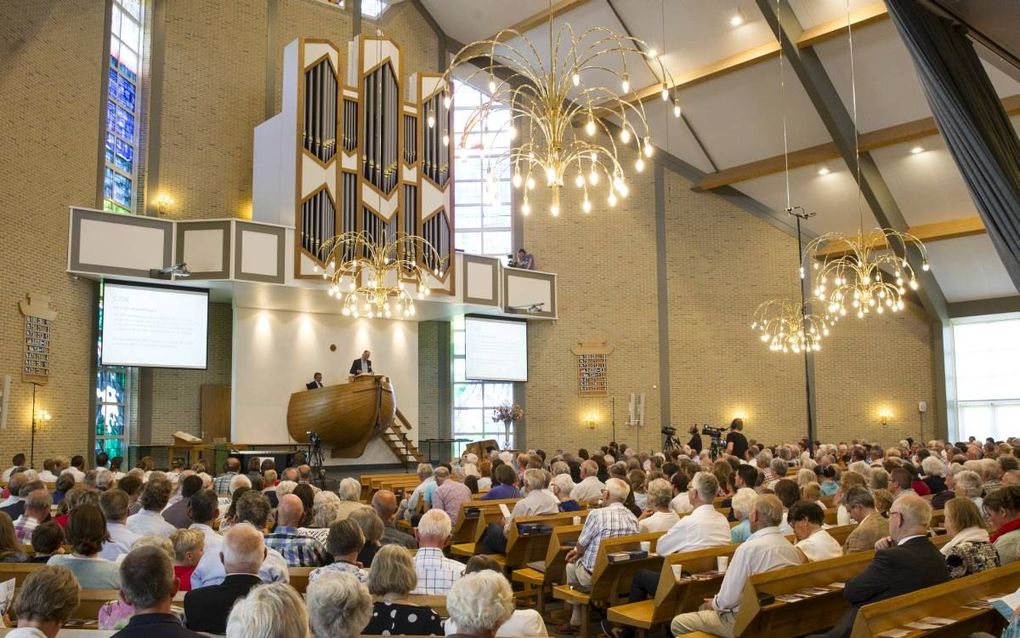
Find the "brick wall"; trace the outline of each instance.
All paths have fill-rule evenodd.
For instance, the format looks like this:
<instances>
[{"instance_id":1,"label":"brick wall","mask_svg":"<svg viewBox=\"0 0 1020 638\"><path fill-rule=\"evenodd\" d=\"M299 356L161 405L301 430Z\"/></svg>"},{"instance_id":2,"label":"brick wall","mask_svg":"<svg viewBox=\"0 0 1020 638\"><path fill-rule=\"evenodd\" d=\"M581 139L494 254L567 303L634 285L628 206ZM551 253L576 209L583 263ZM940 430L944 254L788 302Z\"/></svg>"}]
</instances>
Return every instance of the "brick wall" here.
<instances>
[{"instance_id":1,"label":"brick wall","mask_svg":"<svg viewBox=\"0 0 1020 638\"><path fill-rule=\"evenodd\" d=\"M16 451L29 452L32 386L20 380L25 327L17 304L30 292L49 295L58 314L52 330L50 383L38 389L37 407L48 411L54 419L36 436L36 465L47 456L86 449L90 424L89 401L94 385L89 373L89 360L96 355L92 333L95 283L73 278L65 272L69 205L96 204L98 127L100 120L100 83L106 66L103 4L88 0L44 0L0 3L0 157L0 305L0 377L11 375L11 396L2 452L5 461Z\"/></svg>"},{"instance_id":2,"label":"brick wall","mask_svg":"<svg viewBox=\"0 0 1020 638\"><path fill-rule=\"evenodd\" d=\"M529 351L531 366L528 388L528 446L549 449L599 446L611 439L609 400L616 397L617 440L635 443L640 434L642 448L659 446L658 337L653 170L629 171L630 197L611 210L604 205L604 187L592 198L596 209L588 216L580 211L580 197L571 185L564 189L561 216L553 219L546 211L544 188L537 187L531 199L533 213L524 219L525 246L536 254L539 268L558 273L559 320L531 323ZM767 441L795 441L806 434L803 358L770 353L750 329L752 312L761 301L778 296L798 297L796 239L716 196L692 192L688 181L666 169L666 254L672 423L684 427L694 422L725 426L739 412L747 415L749 437ZM858 437L889 441L917 431L917 400L927 400L932 407L931 350L928 323L921 310L911 305L909 313L841 323L815 359L819 434L824 441ZM577 396L576 357L569 351L578 341L604 340L616 349L609 357L610 398L584 399ZM629 393L646 392L646 427L639 433L625 425ZM581 424L587 413L594 413L599 426L593 432ZM879 425L878 412L886 407L894 413L887 426ZM934 415L929 411L925 427L930 437ZM626 153L622 164L632 166L634 156Z\"/></svg>"}]
</instances>

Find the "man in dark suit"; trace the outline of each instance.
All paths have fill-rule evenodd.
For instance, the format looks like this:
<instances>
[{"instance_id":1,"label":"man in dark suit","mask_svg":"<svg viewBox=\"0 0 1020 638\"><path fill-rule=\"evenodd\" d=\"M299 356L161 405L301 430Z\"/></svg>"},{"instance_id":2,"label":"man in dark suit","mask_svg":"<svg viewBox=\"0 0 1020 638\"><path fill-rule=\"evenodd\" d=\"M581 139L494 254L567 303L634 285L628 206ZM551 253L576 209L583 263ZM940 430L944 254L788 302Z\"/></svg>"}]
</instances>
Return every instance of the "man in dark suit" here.
<instances>
[{"instance_id":1,"label":"man in dark suit","mask_svg":"<svg viewBox=\"0 0 1020 638\"><path fill-rule=\"evenodd\" d=\"M313 381L306 384L306 389L310 390L322 388L323 387L322 378L322 374L319 372L315 372L313 376Z\"/></svg>"},{"instance_id":2,"label":"man in dark suit","mask_svg":"<svg viewBox=\"0 0 1020 638\"><path fill-rule=\"evenodd\" d=\"M369 374L373 372L372 365L370 358L370 350L365 350L362 354L361 358L354 360L350 369L350 374L357 375L369 373Z\"/></svg>"},{"instance_id":3,"label":"man in dark suit","mask_svg":"<svg viewBox=\"0 0 1020 638\"><path fill-rule=\"evenodd\" d=\"M927 534L932 512L931 504L916 495L906 495L894 501L889 511L889 526L890 536L877 542L874 561L859 575L846 582L843 595L853 606L828 633L818 635L826 638L849 638L858 609L864 605L908 593L948 581L949 577L944 557L930 541Z\"/></svg>"},{"instance_id":4,"label":"man in dark suit","mask_svg":"<svg viewBox=\"0 0 1020 638\"><path fill-rule=\"evenodd\" d=\"M252 525L244 523L232 526L225 536L219 552L227 575L221 584L195 589L186 594L184 600L185 620L187 627L195 631L219 634L224 634L230 611L237 599L245 597L251 589L262 583L258 574L267 553L262 534Z\"/></svg>"},{"instance_id":5,"label":"man in dark suit","mask_svg":"<svg viewBox=\"0 0 1020 638\"><path fill-rule=\"evenodd\" d=\"M171 611L173 598L178 590L178 582L174 575L172 558L161 548L153 546L142 546L131 551L123 559L120 568L122 599L135 608L134 614L125 628L113 635L117 638L201 638L199 634L185 628Z\"/></svg>"}]
</instances>

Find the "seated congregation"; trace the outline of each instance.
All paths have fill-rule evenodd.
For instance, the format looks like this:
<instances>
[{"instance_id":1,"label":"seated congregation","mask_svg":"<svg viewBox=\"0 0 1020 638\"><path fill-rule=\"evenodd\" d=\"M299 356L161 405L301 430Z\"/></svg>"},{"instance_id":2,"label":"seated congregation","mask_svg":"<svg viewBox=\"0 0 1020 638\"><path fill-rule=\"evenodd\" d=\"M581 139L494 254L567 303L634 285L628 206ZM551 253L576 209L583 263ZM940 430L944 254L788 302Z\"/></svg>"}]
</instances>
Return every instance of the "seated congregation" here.
<instances>
[{"instance_id":1,"label":"seated congregation","mask_svg":"<svg viewBox=\"0 0 1020 638\"><path fill-rule=\"evenodd\" d=\"M599 451L469 454L435 467L422 463L415 474L369 474L340 481L335 492L315 486L308 465L277 470L270 461L243 468L230 458L215 478L201 462L189 469L154 470L150 458L123 474L119 459L96 458L100 466L86 470L83 457L45 460L43 473L28 469L20 453L3 475L5 499L0 505L0 580L17 580L8 636L52 637L71 622L84 623L100 636L196 636L197 632L252 638L284 636L437 635L520 637L600 633L619 638L654 632L699 636L868 636L927 617L951 622L956 635L1004 628L996 612L961 604L1016 591L1020 576L1020 440L995 443L902 442L885 448L865 442L818 444L812 454L804 444L751 445L743 458L682 448L652 455L613 442Z\"/></svg>"}]
</instances>

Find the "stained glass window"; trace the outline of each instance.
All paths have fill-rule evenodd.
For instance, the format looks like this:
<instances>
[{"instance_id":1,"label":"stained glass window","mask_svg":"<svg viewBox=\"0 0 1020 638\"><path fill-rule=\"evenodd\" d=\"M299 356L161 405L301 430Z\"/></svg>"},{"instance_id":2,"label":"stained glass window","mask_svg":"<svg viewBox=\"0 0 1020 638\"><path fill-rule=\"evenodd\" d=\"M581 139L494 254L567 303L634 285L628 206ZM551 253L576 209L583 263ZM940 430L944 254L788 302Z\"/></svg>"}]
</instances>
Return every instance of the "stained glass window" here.
<instances>
[{"instance_id":1,"label":"stained glass window","mask_svg":"<svg viewBox=\"0 0 1020 638\"><path fill-rule=\"evenodd\" d=\"M97 454L104 451L111 457L123 455L127 450L127 443L130 439L131 416L130 409L133 397L134 377L137 373L137 369L123 366L106 366L98 365L95 388L96 396L94 421L95 435L95 450ZM99 337L96 355L99 361L102 344L101 339L103 315L103 287L101 283L99 295L99 309L97 315Z\"/></svg>"},{"instance_id":2,"label":"stained glass window","mask_svg":"<svg viewBox=\"0 0 1020 638\"><path fill-rule=\"evenodd\" d=\"M495 161L511 144L509 125L510 109L496 107L491 109L483 122L473 124L468 138L461 143L471 115L488 97L469 84L455 80L453 118L455 153L455 185L456 245L468 253L504 257L512 252L511 175L509 164ZM494 180L489 182L490 168L494 173Z\"/></svg>"},{"instance_id":3,"label":"stained glass window","mask_svg":"<svg viewBox=\"0 0 1020 638\"><path fill-rule=\"evenodd\" d=\"M503 449L505 443L506 431L502 422L492 422L493 409L504 403L513 403L513 383L470 381L465 378L465 336L464 317L454 317L451 331L453 342L453 411L452 438L464 438L474 441L494 438ZM467 443L457 443L453 453L459 457ZM511 424L510 433L511 446L515 436L515 427Z\"/></svg>"},{"instance_id":4,"label":"stained glass window","mask_svg":"<svg viewBox=\"0 0 1020 638\"><path fill-rule=\"evenodd\" d=\"M136 213L138 201L138 166L135 160L139 143L140 104L138 98L141 54L144 34L141 0L114 0L112 7L106 114L107 135L105 143L104 210L127 214Z\"/></svg>"}]
</instances>

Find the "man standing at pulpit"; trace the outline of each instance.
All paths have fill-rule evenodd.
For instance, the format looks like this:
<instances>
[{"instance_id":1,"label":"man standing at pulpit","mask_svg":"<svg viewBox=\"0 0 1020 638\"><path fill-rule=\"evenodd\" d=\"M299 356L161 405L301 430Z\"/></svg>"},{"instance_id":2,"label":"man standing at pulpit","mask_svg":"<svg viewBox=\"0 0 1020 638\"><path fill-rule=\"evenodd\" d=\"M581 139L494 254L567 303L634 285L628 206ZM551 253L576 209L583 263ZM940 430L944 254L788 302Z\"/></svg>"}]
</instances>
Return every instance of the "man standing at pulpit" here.
<instances>
[{"instance_id":1,"label":"man standing at pulpit","mask_svg":"<svg viewBox=\"0 0 1020 638\"><path fill-rule=\"evenodd\" d=\"M315 372L313 376L313 380L305 385L308 390L318 389L323 387L322 376L321 372Z\"/></svg>"},{"instance_id":2,"label":"man standing at pulpit","mask_svg":"<svg viewBox=\"0 0 1020 638\"><path fill-rule=\"evenodd\" d=\"M370 350L365 350L359 359L354 360L350 369L350 374L354 375L369 374L373 372L372 363L370 359Z\"/></svg>"}]
</instances>

